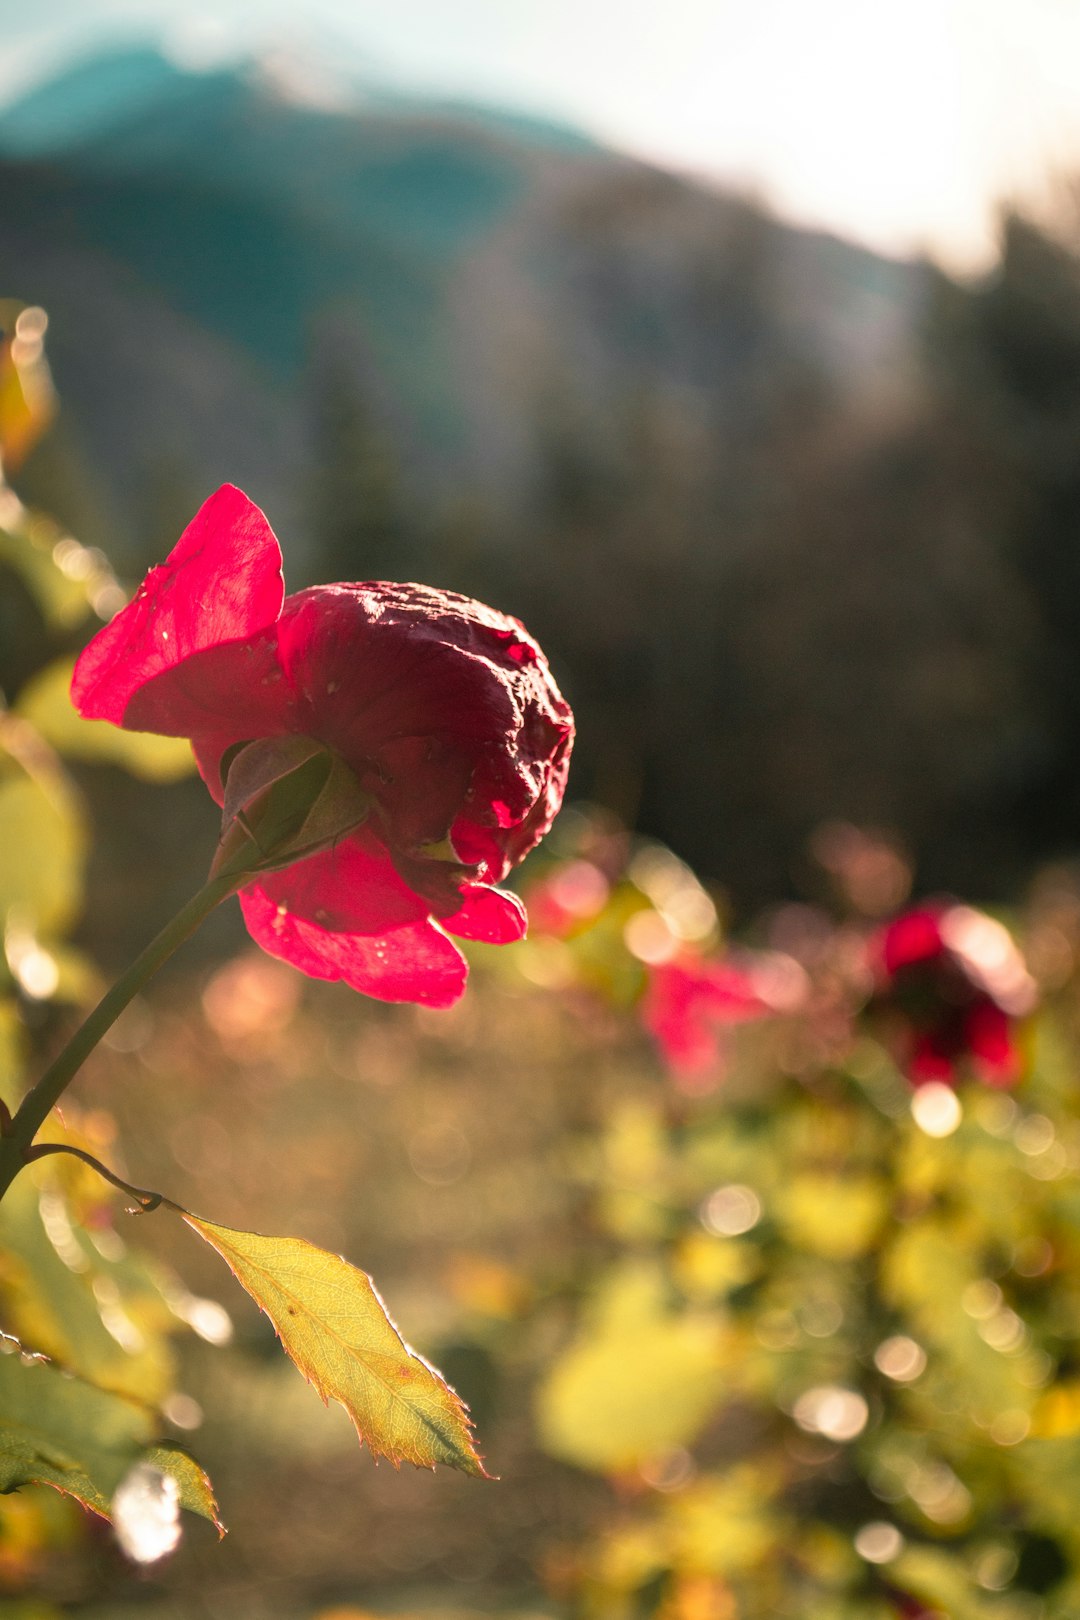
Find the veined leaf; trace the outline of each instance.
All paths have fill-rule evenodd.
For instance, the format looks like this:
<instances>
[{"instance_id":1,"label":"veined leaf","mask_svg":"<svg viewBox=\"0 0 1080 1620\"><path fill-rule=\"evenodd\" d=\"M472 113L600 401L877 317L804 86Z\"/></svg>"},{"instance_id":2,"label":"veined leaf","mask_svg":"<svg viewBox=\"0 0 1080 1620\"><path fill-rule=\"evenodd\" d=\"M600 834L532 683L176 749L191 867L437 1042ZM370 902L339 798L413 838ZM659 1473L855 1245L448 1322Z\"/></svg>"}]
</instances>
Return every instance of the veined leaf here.
<instances>
[{"instance_id":1,"label":"veined leaf","mask_svg":"<svg viewBox=\"0 0 1080 1620\"><path fill-rule=\"evenodd\" d=\"M344 1406L373 1455L433 1468L439 1462L480 1477L488 1477L474 1446L467 1408L437 1372L404 1342L368 1276L339 1257L299 1239L271 1237L221 1227L184 1212L185 1221L222 1255L240 1283L271 1320L288 1355L326 1403L331 1397Z\"/></svg>"}]
</instances>

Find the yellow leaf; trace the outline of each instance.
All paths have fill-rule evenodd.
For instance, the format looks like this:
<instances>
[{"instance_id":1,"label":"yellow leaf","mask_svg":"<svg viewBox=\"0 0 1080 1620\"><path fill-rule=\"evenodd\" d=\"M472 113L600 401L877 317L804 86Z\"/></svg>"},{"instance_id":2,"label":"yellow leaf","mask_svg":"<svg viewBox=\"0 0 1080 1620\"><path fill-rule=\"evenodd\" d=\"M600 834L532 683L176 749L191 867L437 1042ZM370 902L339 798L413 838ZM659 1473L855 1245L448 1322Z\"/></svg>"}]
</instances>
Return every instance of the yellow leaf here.
<instances>
[{"instance_id":1,"label":"yellow leaf","mask_svg":"<svg viewBox=\"0 0 1080 1620\"><path fill-rule=\"evenodd\" d=\"M680 1288L692 1301L703 1304L719 1300L757 1275L761 1269L761 1254L757 1248L743 1241L720 1238L706 1232L691 1230L682 1236L672 1256L673 1276Z\"/></svg>"},{"instance_id":2,"label":"yellow leaf","mask_svg":"<svg viewBox=\"0 0 1080 1620\"><path fill-rule=\"evenodd\" d=\"M777 1542L783 1538L773 1502L780 1480L766 1467L746 1463L726 1476L707 1475L692 1484L682 1495L672 1498L668 1512L677 1567L691 1574L722 1576L741 1575L775 1554Z\"/></svg>"},{"instance_id":3,"label":"yellow leaf","mask_svg":"<svg viewBox=\"0 0 1080 1620\"><path fill-rule=\"evenodd\" d=\"M595 1304L590 1325L556 1362L538 1395L538 1422L542 1443L552 1455L599 1472L621 1472L693 1439L720 1404L726 1385L724 1346L717 1320L706 1313L670 1310L663 1296L662 1280L650 1267L629 1266L617 1274Z\"/></svg>"},{"instance_id":4,"label":"yellow leaf","mask_svg":"<svg viewBox=\"0 0 1080 1620\"><path fill-rule=\"evenodd\" d=\"M834 1260L852 1260L867 1252L875 1243L888 1211L888 1189L879 1177L864 1174L836 1175L814 1172L794 1175L787 1184L778 1188L774 1203L775 1213L792 1243L806 1251Z\"/></svg>"},{"instance_id":5,"label":"yellow leaf","mask_svg":"<svg viewBox=\"0 0 1080 1620\"><path fill-rule=\"evenodd\" d=\"M1043 1394L1036 1404L1032 1417L1032 1432L1035 1437L1052 1439L1075 1436L1080 1430L1080 1381L1069 1380L1060 1383Z\"/></svg>"},{"instance_id":6,"label":"yellow leaf","mask_svg":"<svg viewBox=\"0 0 1080 1620\"><path fill-rule=\"evenodd\" d=\"M332 1397L345 1408L373 1455L433 1468L439 1462L481 1477L489 1478L474 1447L467 1407L436 1371L404 1342L368 1276L341 1258L299 1239L265 1236L218 1226L182 1211L184 1220L222 1255L240 1283L271 1320L288 1355L326 1403Z\"/></svg>"}]
</instances>

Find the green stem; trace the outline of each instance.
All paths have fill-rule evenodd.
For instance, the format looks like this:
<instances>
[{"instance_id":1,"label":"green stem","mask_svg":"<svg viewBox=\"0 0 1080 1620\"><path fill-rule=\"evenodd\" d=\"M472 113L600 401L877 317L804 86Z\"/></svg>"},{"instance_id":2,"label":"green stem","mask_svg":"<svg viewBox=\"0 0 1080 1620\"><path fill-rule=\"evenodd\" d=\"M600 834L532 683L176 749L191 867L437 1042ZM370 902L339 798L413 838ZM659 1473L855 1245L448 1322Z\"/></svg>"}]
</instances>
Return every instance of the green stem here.
<instances>
[{"instance_id":1,"label":"green stem","mask_svg":"<svg viewBox=\"0 0 1080 1620\"><path fill-rule=\"evenodd\" d=\"M143 986L218 904L238 888L249 874L232 871L217 874L187 903L105 995L52 1064L27 1094L0 1140L0 1199L27 1160L26 1154L39 1128L96 1045Z\"/></svg>"},{"instance_id":2,"label":"green stem","mask_svg":"<svg viewBox=\"0 0 1080 1620\"><path fill-rule=\"evenodd\" d=\"M179 1208L164 1195L147 1189L138 1188L122 1179L88 1152L71 1144L63 1143L45 1143L28 1147L24 1151L24 1161L29 1163L51 1155L60 1154L71 1155L87 1165L116 1188L127 1193L136 1199L142 1212L148 1213L164 1205L173 1209Z\"/></svg>"}]
</instances>

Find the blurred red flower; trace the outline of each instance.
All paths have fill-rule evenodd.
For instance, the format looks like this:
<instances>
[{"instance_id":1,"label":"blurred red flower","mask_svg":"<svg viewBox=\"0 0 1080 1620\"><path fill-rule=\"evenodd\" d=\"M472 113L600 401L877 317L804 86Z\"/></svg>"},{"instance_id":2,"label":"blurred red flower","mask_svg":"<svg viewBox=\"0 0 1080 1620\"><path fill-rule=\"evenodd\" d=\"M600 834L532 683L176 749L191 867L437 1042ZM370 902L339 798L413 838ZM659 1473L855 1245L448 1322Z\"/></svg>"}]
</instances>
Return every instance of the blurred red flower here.
<instances>
[{"instance_id":1,"label":"blurred red flower","mask_svg":"<svg viewBox=\"0 0 1080 1620\"><path fill-rule=\"evenodd\" d=\"M1002 924L971 906L933 902L900 915L882 930L871 945L878 987L871 1004L874 1011L884 1016L898 1062L916 1086L934 1080L953 1085L965 1068L987 1085L1008 1088L1022 1077L1022 1054L1017 1038L1018 1020L1033 1010L1036 998L1035 984L1016 945Z\"/></svg>"},{"instance_id":2,"label":"blurred red flower","mask_svg":"<svg viewBox=\"0 0 1080 1620\"><path fill-rule=\"evenodd\" d=\"M79 713L126 727L191 738L200 773L217 802L224 803L223 756L256 738L309 737L344 761L372 806L366 822L331 846L275 871L263 872L239 891L247 928L261 946L316 978L339 979L372 996L446 1007L461 995L468 969L448 934L502 944L525 933L525 912L516 897L494 886L546 833L563 799L574 723L539 647L517 621L464 596L419 585L381 582L319 586L285 597L279 543L263 514L241 491L226 485L205 502L164 564L152 570L132 601L90 642L76 665L71 694Z\"/></svg>"},{"instance_id":3,"label":"blurred red flower","mask_svg":"<svg viewBox=\"0 0 1080 1620\"><path fill-rule=\"evenodd\" d=\"M651 967L641 1010L642 1023L652 1036L673 1076L688 1090L703 1090L716 1075L722 1061L726 1029L732 1025L763 1017L777 1010L774 1002L764 996L753 971L721 958L706 958L686 950L677 957Z\"/></svg>"}]
</instances>

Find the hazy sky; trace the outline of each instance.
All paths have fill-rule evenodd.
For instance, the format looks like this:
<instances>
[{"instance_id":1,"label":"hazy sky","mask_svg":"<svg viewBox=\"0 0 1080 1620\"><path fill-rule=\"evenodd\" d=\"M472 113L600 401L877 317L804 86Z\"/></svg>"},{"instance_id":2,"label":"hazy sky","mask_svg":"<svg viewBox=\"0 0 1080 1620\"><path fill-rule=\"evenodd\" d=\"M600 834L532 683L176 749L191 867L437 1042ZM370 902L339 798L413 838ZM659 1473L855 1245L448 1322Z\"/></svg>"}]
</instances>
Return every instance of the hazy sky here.
<instances>
[{"instance_id":1,"label":"hazy sky","mask_svg":"<svg viewBox=\"0 0 1080 1620\"><path fill-rule=\"evenodd\" d=\"M356 48L373 72L403 85L478 98L566 119L613 144L694 173L752 186L786 214L902 253L928 245L959 267L984 262L992 251L994 199L1036 186L1051 168L1080 167L1080 0L839 0L668 0L635 6L624 0L306 0L223 0L206 8L191 0L0 0L0 20L7 45L0 67L0 90L95 36L134 24L164 28L178 55L193 60L276 38L301 49L321 39Z\"/></svg>"}]
</instances>

